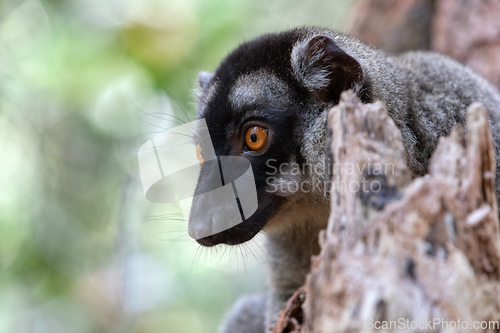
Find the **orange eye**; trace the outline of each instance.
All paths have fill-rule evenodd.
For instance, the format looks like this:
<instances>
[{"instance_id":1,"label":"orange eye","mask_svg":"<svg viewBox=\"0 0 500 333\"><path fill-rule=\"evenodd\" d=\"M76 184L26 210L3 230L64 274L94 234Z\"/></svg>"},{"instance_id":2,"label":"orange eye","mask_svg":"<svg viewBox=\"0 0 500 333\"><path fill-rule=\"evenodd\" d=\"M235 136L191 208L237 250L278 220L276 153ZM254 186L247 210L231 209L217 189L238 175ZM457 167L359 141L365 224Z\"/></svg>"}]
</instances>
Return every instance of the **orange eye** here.
<instances>
[{"instance_id":1,"label":"orange eye","mask_svg":"<svg viewBox=\"0 0 500 333\"><path fill-rule=\"evenodd\" d=\"M204 160L201 154L201 147L200 145L196 145L196 156L198 160L201 163L199 164L203 164L204 162Z\"/></svg>"},{"instance_id":2,"label":"orange eye","mask_svg":"<svg viewBox=\"0 0 500 333\"><path fill-rule=\"evenodd\" d=\"M262 149L267 141L268 133L267 129L259 126L252 126L246 130L245 137L245 141L247 146L252 150L257 151Z\"/></svg>"}]
</instances>

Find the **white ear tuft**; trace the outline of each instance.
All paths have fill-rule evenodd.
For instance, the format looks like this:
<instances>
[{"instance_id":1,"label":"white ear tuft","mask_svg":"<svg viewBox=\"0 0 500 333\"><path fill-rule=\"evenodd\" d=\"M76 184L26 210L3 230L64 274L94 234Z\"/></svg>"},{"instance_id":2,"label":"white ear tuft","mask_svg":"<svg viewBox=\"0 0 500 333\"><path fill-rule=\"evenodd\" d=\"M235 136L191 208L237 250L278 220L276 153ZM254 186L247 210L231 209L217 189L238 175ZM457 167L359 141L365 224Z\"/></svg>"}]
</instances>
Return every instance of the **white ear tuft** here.
<instances>
[{"instance_id":1,"label":"white ear tuft","mask_svg":"<svg viewBox=\"0 0 500 333\"><path fill-rule=\"evenodd\" d=\"M328 102L338 102L341 92L353 88L363 79L363 72L361 66L358 61L348 54L334 42L335 41L327 36L317 35L305 41L300 42L295 45L292 51L291 58L291 62L293 74L303 85L319 99Z\"/></svg>"},{"instance_id":2,"label":"white ear tuft","mask_svg":"<svg viewBox=\"0 0 500 333\"><path fill-rule=\"evenodd\" d=\"M291 57L291 62L293 73L297 80L303 84L307 88L311 91L324 89L328 86L330 81L328 77L330 73L328 67L323 65L321 61L325 55L325 50L318 48L311 52L309 45L310 40L304 40L296 43L292 50Z\"/></svg>"}]
</instances>

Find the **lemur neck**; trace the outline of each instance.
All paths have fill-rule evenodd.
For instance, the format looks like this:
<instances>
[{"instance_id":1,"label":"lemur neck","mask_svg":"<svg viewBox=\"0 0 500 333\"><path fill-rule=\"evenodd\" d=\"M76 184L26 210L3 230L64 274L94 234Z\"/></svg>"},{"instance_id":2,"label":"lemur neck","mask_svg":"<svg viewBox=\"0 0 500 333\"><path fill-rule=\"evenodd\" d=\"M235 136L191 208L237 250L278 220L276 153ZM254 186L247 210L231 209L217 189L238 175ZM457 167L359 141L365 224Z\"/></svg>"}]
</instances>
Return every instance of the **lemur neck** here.
<instances>
[{"instance_id":1,"label":"lemur neck","mask_svg":"<svg viewBox=\"0 0 500 333\"><path fill-rule=\"evenodd\" d=\"M328 215L320 212L316 217L297 223L291 228L285 231L281 234L270 234L267 244L268 255L271 266L270 279L271 284L282 294L292 293L300 286L304 283L306 274L310 271L311 256L319 253L318 235L320 230L326 227Z\"/></svg>"}]
</instances>

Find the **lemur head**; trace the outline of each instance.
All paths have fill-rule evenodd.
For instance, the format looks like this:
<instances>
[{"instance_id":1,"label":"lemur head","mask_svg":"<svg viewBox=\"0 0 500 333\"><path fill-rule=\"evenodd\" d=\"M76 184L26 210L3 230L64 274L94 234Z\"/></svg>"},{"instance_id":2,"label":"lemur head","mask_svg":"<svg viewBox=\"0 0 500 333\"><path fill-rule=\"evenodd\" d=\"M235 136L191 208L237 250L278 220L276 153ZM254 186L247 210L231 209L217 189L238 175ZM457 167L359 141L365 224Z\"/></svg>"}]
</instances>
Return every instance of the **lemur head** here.
<instances>
[{"instance_id":1,"label":"lemur head","mask_svg":"<svg viewBox=\"0 0 500 333\"><path fill-rule=\"evenodd\" d=\"M323 186L326 182L325 171L317 167L318 163L324 167L326 128L326 111L337 104L342 90L353 89L364 100L368 100L368 81L358 61L339 46L331 32L302 28L281 33L265 35L240 46L227 56L213 74L203 73L199 77L202 93L199 104L198 117L206 120L216 156L243 156L249 160L254 174L258 200L258 210L243 222L224 231L197 240L201 245L211 246L221 243L232 245L242 243L254 237L262 228L277 225L283 226L281 221L286 214L299 215L312 210L307 207L320 206L327 212L329 205L328 196ZM203 187L221 174L204 170L203 164L197 187ZM189 223L196 219L203 219L205 215L201 208L206 206L193 203ZM287 216L285 223L293 223L294 217Z\"/></svg>"}]
</instances>

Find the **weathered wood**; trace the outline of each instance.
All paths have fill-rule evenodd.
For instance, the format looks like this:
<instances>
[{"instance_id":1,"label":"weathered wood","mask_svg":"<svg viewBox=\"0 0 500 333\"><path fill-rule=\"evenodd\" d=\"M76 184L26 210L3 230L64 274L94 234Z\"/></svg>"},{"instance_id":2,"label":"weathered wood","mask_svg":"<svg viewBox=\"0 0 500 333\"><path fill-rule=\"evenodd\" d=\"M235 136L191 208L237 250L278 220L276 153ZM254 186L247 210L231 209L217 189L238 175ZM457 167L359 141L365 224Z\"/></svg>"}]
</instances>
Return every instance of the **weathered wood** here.
<instances>
[{"instance_id":1,"label":"weathered wood","mask_svg":"<svg viewBox=\"0 0 500 333\"><path fill-rule=\"evenodd\" d=\"M500 88L500 1L496 0L466 1L446 0L438 0L432 24L432 49L445 54L468 66L486 78Z\"/></svg>"},{"instance_id":2,"label":"weathered wood","mask_svg":"<svg viewBox=\"0 0 500 333\"><path fill-rule=\"evenodd\" d=\"M303 303L305 295L304 287L301 287L295 292L286 304L281 312L277 321L277 323L273 329L273 332L300 333L303 321L303 312L301 307Z\"/></svg>"},{"instance_id":3,"label":"weathered wood","mask_svg":"<svg viewBox=\"0 0 500 333\"><path fill-rule=\"evenodd\" d=\"M333 171L332 208L328 229L320 234L321 252L315 259L303 290L290 300L287 313L282 313L274 332L302 332L317 333L377 331L374 325L393 322L400 324L393 332L413 332L432 331L429 327L412 329L411 323L435 322L437 332L470 331L462 325L471 325L475 321L496 321L500 319L500 247L497 206L494 185L495 158L486 110L479 104L472 104L467 111L467 133L457 126L449 137L441 139L429 166L429 175L411 181L400 134L382 103L363 105L352 92L342 93L340 104L333 108L329 117L332 134ZM460 320L462 327L452 329L437 325L437 320L446 321L450 326ZM343 183L365 185L369 187L345 188ZM493 329L480 331L497 332ZM381 163L385 168L375 167ZM298 307L302 303L302 313Z\"/></svg>"},{"instance_id":4,"label":"weathered wood","mask_svg":"<svg viewBox=\"0 0 500 333\"><path fill-rule=\"evenodd\" d=\"M397 53L413 50L433 50L444 54L468 66L500 88L500 31L500 1L496 0L466 1L446 0L356 0L346 23L346 31L368 44L393 53Z\"/></svg>"},{"instance_id":5,"label":"weathered wood","mask_svg":"<svg viewBox=\"0 0 500 333\"><path fill-rule=\"evenodd\" d=\"M351 35L360 39L365 43L390 52L397 53L412 50L420 50L429 49L431 45L431 25L434 9L434 0L357 0L351 10L347 23L346 30Z\"/></svg>"}]
</instances>

